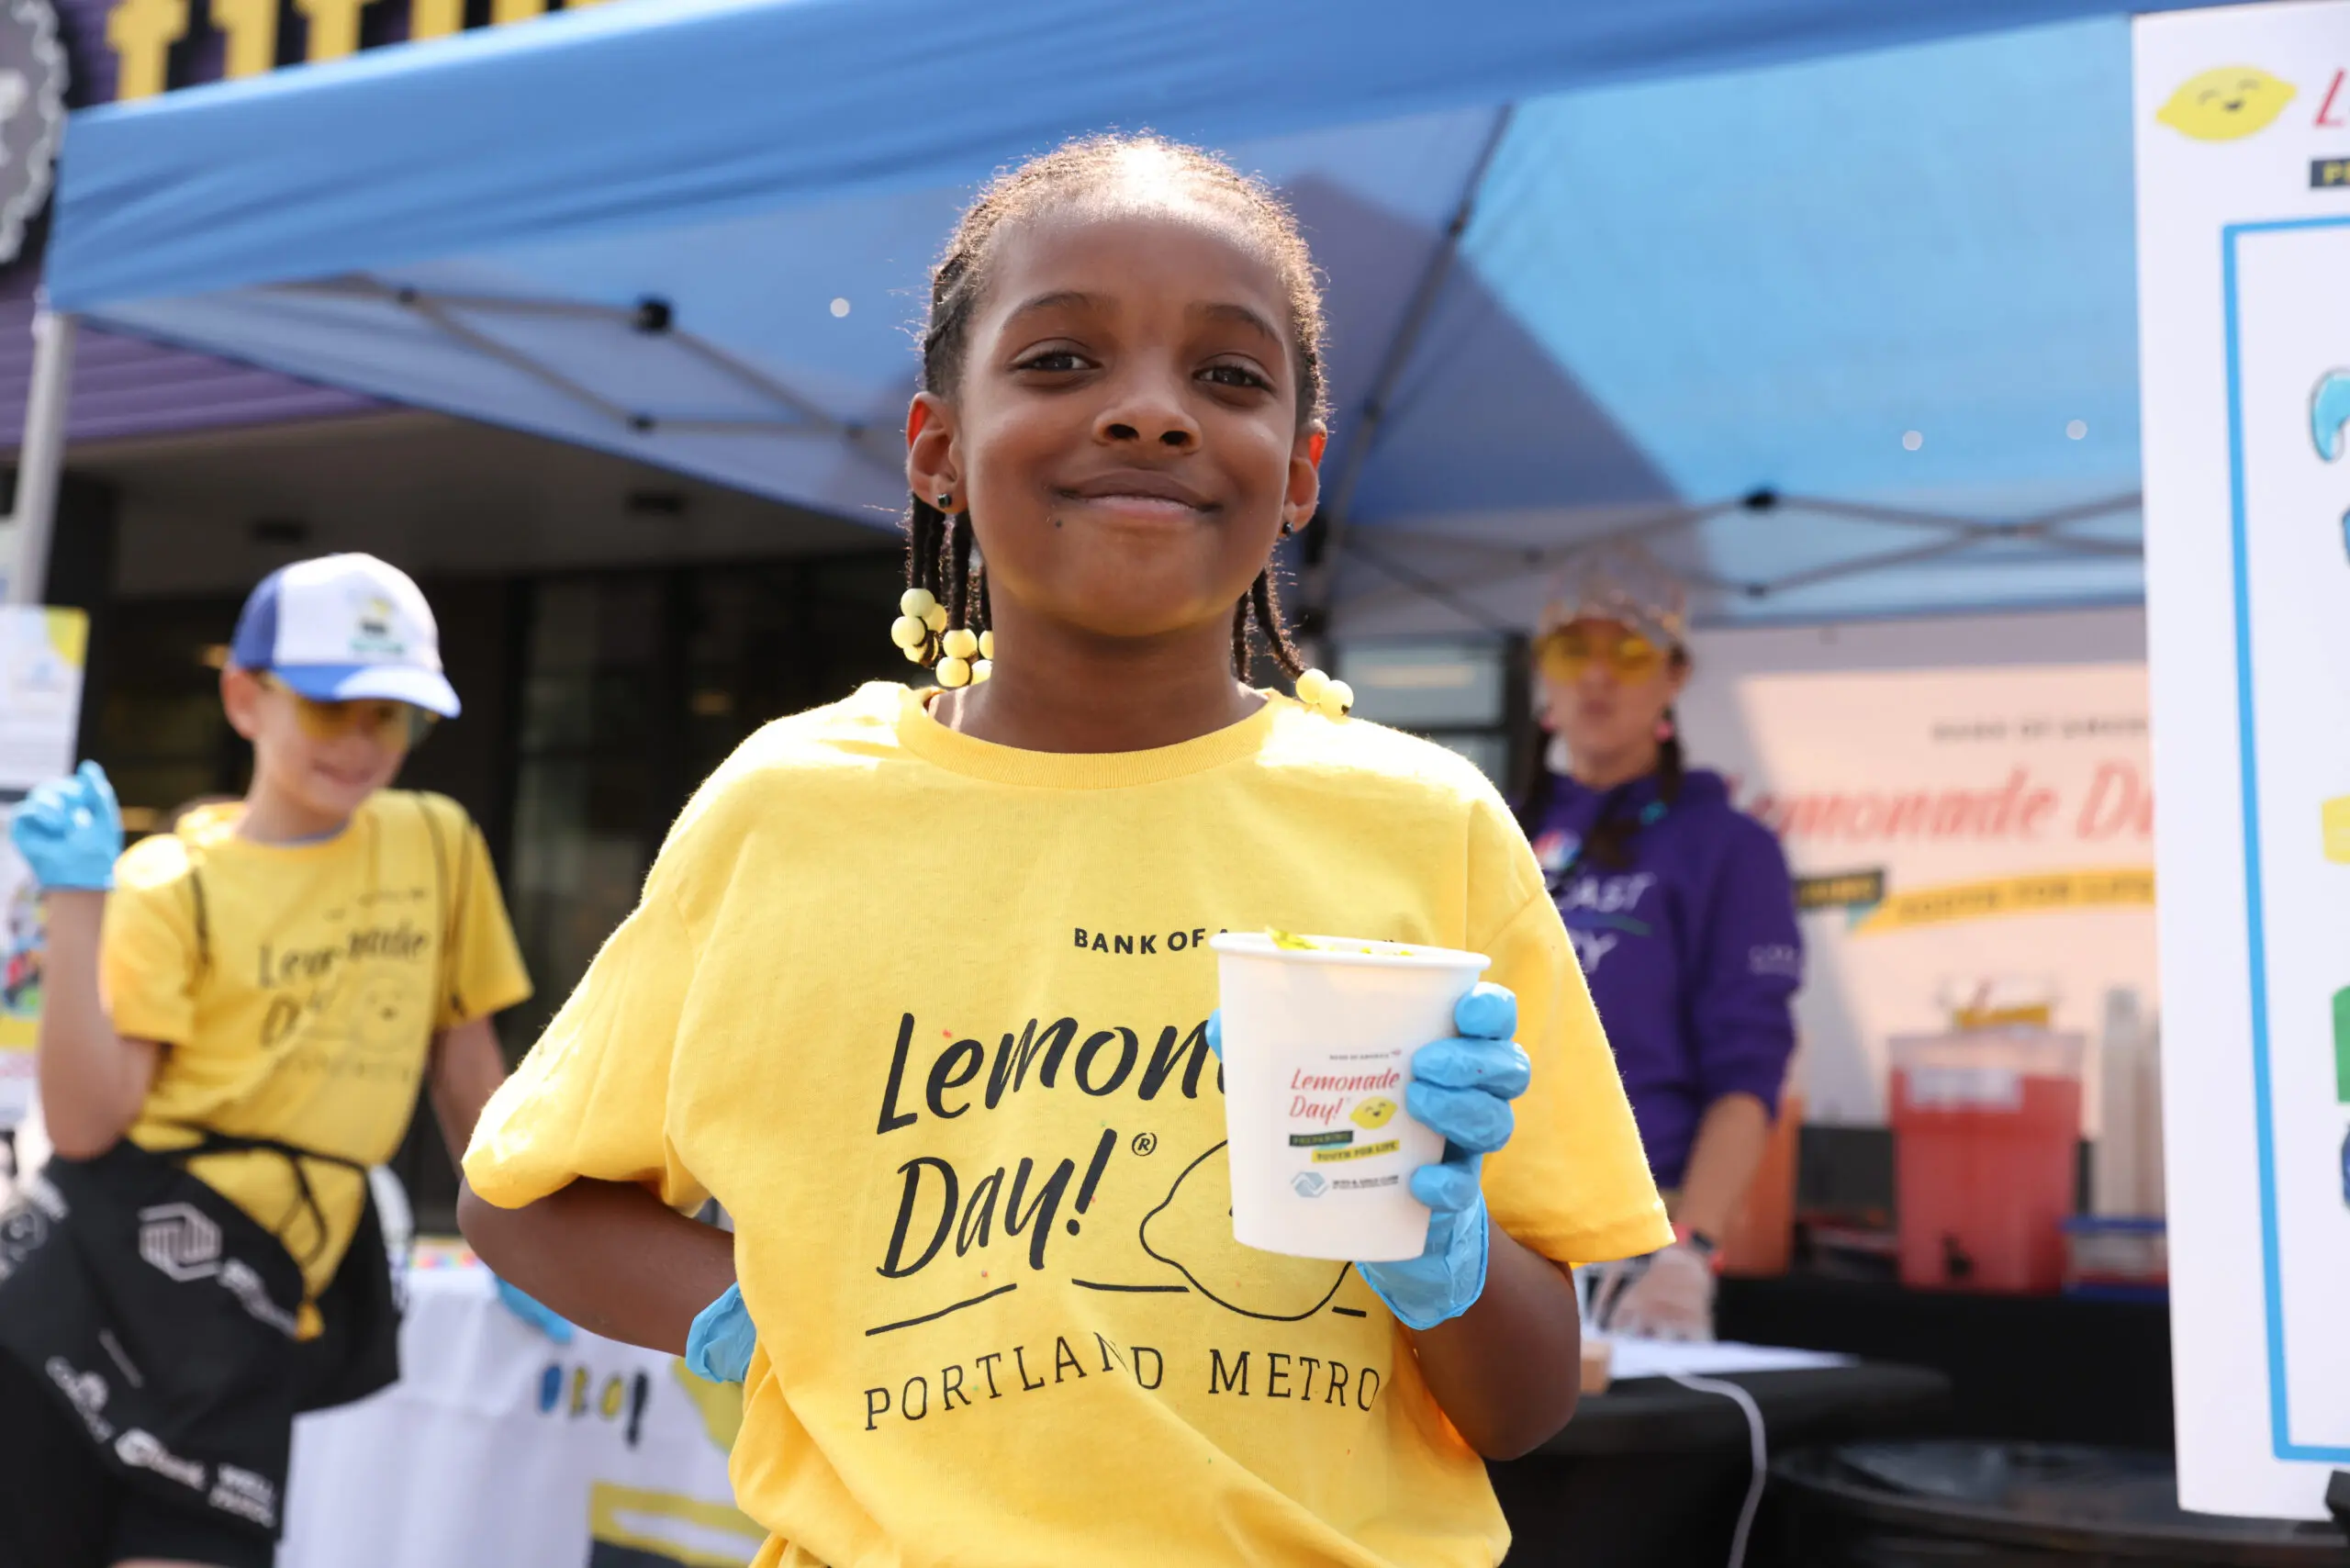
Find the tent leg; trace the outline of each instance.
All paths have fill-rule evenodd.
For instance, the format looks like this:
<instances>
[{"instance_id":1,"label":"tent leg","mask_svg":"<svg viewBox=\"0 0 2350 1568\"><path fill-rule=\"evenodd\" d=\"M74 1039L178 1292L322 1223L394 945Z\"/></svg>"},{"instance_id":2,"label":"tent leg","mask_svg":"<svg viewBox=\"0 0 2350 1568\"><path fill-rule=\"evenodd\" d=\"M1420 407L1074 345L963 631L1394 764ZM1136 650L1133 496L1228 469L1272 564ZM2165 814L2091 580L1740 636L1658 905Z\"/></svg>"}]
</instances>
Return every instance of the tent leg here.
<instances>
[{"instance_id":1,"label":"tent leg","mask_svg":"<svg viewBox=\"0 0 2350 1568\"><path fill-rule=\"evenodd\" d=\"M13 519L16 535L15 559L7 574L7 602L37 605L44 596L61 476L73 360L78 323L74 317L41 309L32 322L35 347L22 443L19 451Z\"/></svg>"},{"instance_id":2,"label":"tent leg","mask_svg":"<svg viewBox=\"0 0 2350 1568\"><path fill-rule=\"evenodd\" d=\"M1515 103L1501 106L1465 182L1460 196L1378 368L1356 430L1350 433L1339 473L1326 476L1317 518L1323 529L1319 563L1305 575L1308 616L1325 629L1333 616L1339 554L1350 519L1351 502L1360 476L1380 435L1398 382L1441 295L1442 287L1456 261L1494 160L1515 118Z\"/></svg>"}]
</instances>

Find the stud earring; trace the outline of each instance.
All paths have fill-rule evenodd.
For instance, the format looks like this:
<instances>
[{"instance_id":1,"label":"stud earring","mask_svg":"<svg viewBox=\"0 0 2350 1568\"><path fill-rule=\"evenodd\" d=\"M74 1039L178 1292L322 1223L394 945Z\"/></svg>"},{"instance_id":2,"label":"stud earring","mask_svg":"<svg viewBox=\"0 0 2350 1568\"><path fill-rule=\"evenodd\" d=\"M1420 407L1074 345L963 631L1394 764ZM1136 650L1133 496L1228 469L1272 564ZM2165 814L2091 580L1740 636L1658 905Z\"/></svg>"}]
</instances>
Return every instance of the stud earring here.
<instances>
[{"instance_id":1,"label":"stud earring","mask_svg":"<svg viewBox=\"0 0 2350 1568\"><path fill-rule=\"evenodd\" d=\"M935 508L941 511L951 514L953 510L952 506L953 497L951 491L939 493L934 498Z\"/></svg>"}]
</instances>

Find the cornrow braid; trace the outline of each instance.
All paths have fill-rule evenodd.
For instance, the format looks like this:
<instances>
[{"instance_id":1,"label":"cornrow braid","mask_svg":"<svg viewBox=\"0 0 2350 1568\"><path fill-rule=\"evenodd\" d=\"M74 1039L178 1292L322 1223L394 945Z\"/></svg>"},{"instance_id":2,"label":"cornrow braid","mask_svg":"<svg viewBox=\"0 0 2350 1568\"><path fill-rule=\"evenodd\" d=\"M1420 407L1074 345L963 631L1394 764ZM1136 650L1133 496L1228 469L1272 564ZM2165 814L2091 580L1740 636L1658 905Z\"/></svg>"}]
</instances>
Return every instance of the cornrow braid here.
<instances>
[{"instance_id":1,"label":"cornrow braid","mask_svg":"<svg viewBox=\"0 0 2350 1568\"><path fill-rule=\"evenodd\" d=\"M1281 614L1271 568L1268 567L1255 581L1249 594L1236 604L1232 628L1234 673L1237 678L1247 679L1255 663L1254 634L1265 644L1265 651L1283 674L1293 680L1304 671L1304 659L1289 636Z\"/></svg>"},{"instance_id":2,"label":"cornrow braid","mask_svg":"<svg viewBox=\"0 0 2350 1568\"><path fill-rule=\"evenodd\" d=\"M972 598L971 591L972 530L968 526L958 526L956 518L947 519L948 535L946 553L945 577L948 591L939 597L947 607L951 626L968 625Z\"/></svg>"},{"instance_id":3,"label":"cornrow braid","mask_svg":"<svg viewBox=\"0 0 2350 1568\"><path fill-rule=\"evenodd\" d=\"M1631 808L1628 789L1620 788L1608 796L1598 819L1583 841L1581 858L1601 870L1616 874L1630 868L1632 843L1639 834L1678 803L1685 776L1685 754L1676 729L1674 734L1659 744L1656 800L1641 811ZM1671 723L1673 715L1668 708L1665 720Z\"/></svg>"},{"instance_id":4,"label":"cornrow braid","mask_svg":"<svg viewBox=\"0 0 2350 1568\"><path fill-rule=\"evenodd\" d=\"M989 248L1008 223L1114 189L1125 179L1147 176L1180 183L1195 196L1230 211L1272 264L1286 293L1299 392L1296 421L1301 429L1325 413L1324 326L1321 289L1305 241L1293 215L1270 187L1203 151L1152 136L1102 135L1076 140L997 176L965 213L933 270L930 310L922 340L922 390L951 398L963 372L969 330L985 283ZM983 561L973 560L973 534L968 512L948 515L920 495L909 496L906 587L927 591L946 612L947 628L984 632L990 625ZM1272 566L1268 565L1233 610L1233 660L1236 676L1246 679L1258 641L1282 672L1294 679L1304 664L1285 626ZM934 633L912 653L923 664L936 660L943 633Z\"/></svg>"}]
</instances>

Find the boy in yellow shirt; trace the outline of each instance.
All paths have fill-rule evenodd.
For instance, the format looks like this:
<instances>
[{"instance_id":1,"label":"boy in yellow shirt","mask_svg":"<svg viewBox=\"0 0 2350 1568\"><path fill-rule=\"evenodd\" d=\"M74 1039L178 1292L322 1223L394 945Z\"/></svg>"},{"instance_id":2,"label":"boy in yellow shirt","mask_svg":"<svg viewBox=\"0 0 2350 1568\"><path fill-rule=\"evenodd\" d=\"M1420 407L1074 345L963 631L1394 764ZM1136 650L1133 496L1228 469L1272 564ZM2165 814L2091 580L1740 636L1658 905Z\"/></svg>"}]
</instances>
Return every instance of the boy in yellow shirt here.
<instances>
[{"instance_id":1,"label":"boy in yellow shirt","mask_svg":"<svg viewBox=\"0 0 2350 1568\"><path fill-rule=\"evenodd\" d=\"M415 741L460 705L440 666L433 617L413 581L384 562L355 554L297 563L263 580L241 616L221 691L231 724L254 745L253 782L243 801L199 809L118 858L122 834L113 793L96 765L33 793L11 834L47 893L50 942L39 1086L54 1158L0 1223L0 1561L73 1568L155 1560L219 1568L262 1568L274 1558L294 1414L367 1394L397 1376L397 1311L366 1175L400 1144L423 1082L452 1147L461 1148L504 1069L489 1019L530 990L480 832L453 801L387 789Z\"/></svg>"}]
</instances>

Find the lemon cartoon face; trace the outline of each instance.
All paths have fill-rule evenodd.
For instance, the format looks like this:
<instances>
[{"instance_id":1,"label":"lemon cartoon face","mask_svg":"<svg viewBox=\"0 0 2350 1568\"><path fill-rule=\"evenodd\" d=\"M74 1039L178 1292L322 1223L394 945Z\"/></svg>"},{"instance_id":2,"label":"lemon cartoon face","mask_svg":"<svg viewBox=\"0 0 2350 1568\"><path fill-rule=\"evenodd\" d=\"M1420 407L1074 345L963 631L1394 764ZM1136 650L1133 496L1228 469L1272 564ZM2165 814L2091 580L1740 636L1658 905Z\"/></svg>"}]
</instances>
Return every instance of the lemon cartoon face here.
<instances>
[{"instance_id":1,"label":"lemon cartoon face","mask_svg":"<svg viewBox=\"0 0 2350 1568\"><path fill-rule=\"evenodd\" d=\"M2158 112L2155 118L2194 140L2226 142L2250 136L2272 124L2296 95L2296 87L2255 66L2228 66L2202 73L2182 84Z\"/></svg>"},{"instance_id":2,"label":"lemon cartoon face","mask_svg":"<svg viewBox=\"0 0 2350 1568\"><path fill-rule=\"evenodd\" d=\"M1394 1101L1380 1096L1373 1096L1358 1104L1351 1114L1350 1119L1366 1129L1376 1129L1384 1126L1393 1117L1397 1108Z\"/></svg>"}]
</instances>

